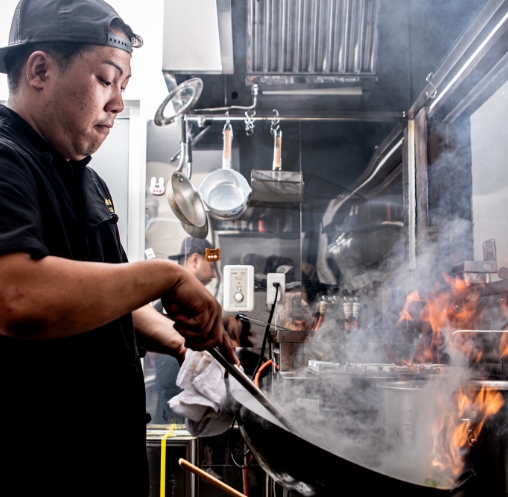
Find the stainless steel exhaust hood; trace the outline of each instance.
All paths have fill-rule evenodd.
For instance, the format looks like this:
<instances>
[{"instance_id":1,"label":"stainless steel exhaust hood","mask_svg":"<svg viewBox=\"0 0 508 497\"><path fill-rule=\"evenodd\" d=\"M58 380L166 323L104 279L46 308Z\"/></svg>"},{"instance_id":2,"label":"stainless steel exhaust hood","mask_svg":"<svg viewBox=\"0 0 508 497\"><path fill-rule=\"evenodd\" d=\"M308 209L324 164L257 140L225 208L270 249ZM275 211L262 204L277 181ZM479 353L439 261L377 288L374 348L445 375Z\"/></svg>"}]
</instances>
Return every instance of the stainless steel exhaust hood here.
<instances>
[{"instance_id":1,"label":"stainless steel exhaust hood","mask_svg":"<svg viewBox=\"0 0 508 497\"><path fill-rule=\"evenodd\" d=\"M377 21L379 0L248 0L247 43L247 83L284 85L282 84L321 84L325 83L340 84L361 84L362 81L376 79L377 45Z\"/></svg>"},{"instance_id":2,"label":"stainless steel exhaust hood","mask_svg":"<svg viewBox=\"0 0 508 497\"><path fill-rule=\"evenodd\" d=\"M231 0L164 0L163 59L162 68L164 72L174 74L179 73L190 74L230 74L234 73L231 4Z\"/></svg>"}]
</instances>

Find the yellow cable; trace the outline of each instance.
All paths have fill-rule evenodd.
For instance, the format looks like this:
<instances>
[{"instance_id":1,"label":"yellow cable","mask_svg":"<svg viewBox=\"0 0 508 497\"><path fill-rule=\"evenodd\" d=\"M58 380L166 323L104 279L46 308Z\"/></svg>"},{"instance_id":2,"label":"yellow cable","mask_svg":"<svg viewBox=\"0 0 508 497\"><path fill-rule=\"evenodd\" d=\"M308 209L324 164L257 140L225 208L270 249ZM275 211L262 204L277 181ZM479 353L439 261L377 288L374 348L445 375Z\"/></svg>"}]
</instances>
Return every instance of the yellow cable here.
<instances>
[{"instance_id":1,"label":"yellow cable","mask_svg":"<svg viewBox=\"0 0 508 497\"><path fill-rule=\"evenodd\" d=\"M167 438L171 437L173 432L176 428L176 424L172 423L168 430L161 440L161 459L160 482L160 497L165 497L165 493L166 489L165 487L166 479L166 458Z\"/></svg>"}]
</instances>

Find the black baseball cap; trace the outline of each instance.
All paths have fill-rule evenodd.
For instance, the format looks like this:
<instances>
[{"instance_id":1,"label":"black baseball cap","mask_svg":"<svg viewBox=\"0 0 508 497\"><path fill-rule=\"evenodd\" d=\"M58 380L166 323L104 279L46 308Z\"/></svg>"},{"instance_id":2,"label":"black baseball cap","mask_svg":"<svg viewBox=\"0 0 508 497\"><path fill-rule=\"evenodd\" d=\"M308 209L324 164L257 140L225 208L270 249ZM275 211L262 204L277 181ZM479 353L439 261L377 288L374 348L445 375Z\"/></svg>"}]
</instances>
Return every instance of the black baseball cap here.
<instances>
[{"instance_id":1,"label":"black baseball cap","mask_svg":"<svg viewBox=\"0 0 508 497\"><path fill-rule=\"evenodd\" d=\"M181 248L179 254L168 256L168 259L174 260L178 260L182 257L187 257L195 253L199 254L204 256L207 248L209 249L213 248L211 244L205 239L198 238L194 237L188 237L183 240Z\"/></svg>"},{"instance_id":2,"label":"black baseball cap","mask_svg":"<svg viewBox=\"0 0 508 497\"><path fill-rule=\"evenodd\" d=\"M111 22L115 19L121 19L117 13L109 4L102 0L21 0L16 7L11 26L8 46L0 49L0 72L5 74L6 70L4 59L7 53L14 48L29 44L45 42L67 42L111 46L132 53L132 46L130 40L109 33Z\"/></svg>"}]
</instances>

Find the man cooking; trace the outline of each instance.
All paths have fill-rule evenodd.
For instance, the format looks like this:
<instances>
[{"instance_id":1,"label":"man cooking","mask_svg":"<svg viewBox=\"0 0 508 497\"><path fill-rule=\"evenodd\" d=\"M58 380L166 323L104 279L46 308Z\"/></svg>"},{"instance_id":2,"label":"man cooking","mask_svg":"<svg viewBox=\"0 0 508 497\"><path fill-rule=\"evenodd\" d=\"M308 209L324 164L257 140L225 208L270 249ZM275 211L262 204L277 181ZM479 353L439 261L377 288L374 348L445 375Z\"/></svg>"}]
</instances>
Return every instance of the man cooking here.
<instances>
[{"instance_id":1,"label":"man cooking","mask_svg":"<svg viewBox=\"0 0 508 497\"><path fill-rule=\"evenodd\" d=\"M143 378L137 345L182 359L187 346L201 351L219 344L232 361L236 360L225 335L220 305L193 275L169 261L154 260L128 263L119 239L114 202L105 183L88 165L91 156L102 144L123 107L122 94L129 82L131 51L143 42L109 5L101 0L22 0L15 11L8 46L0 50L0 71L8 74L9 100L0 110L0 393L3 404L0 410L0 495L100 496L104 495L147 496L148 484L145 445L145 406ZM160 297L175 327L148 304Z\"/></svg>"}]
</instances>

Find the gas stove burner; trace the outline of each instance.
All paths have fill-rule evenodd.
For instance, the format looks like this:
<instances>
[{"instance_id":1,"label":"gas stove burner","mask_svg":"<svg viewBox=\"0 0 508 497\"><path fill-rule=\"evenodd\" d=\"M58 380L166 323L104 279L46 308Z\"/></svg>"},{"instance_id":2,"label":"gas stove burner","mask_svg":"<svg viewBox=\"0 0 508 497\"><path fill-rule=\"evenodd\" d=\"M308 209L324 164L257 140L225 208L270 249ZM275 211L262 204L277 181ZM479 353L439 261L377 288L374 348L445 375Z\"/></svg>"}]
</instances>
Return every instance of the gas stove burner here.
<instances>
[{"instance_id":1,"label":"gas stove burner","mask_svg":"<svg viewBox=\"0 0 508 497\"><path fill-rule=\"evenodd\" d=\"M315 374L379 374L383 375L418 374L434 374L441 373L446 366L439 364L425 363L423 364L397 365L393 363L374 363L358 364L350 363L342 364L324 361L308 360L308 369Z\"/></svg>"}]
</instances>

